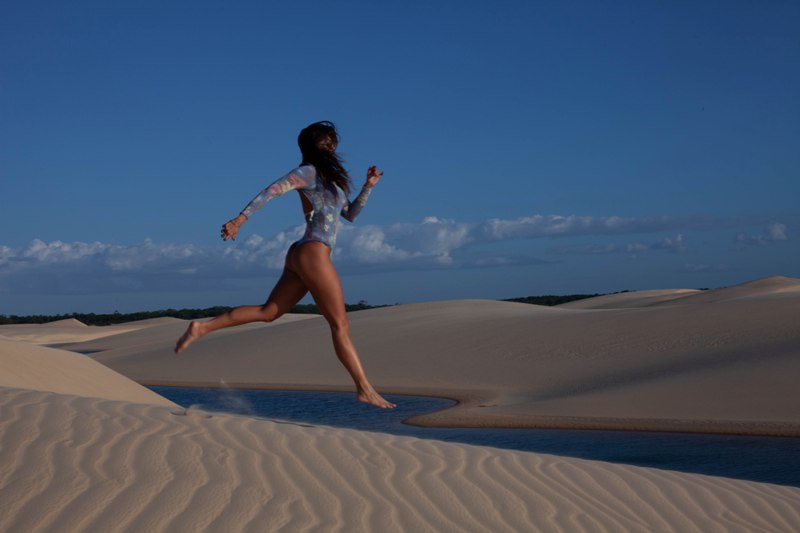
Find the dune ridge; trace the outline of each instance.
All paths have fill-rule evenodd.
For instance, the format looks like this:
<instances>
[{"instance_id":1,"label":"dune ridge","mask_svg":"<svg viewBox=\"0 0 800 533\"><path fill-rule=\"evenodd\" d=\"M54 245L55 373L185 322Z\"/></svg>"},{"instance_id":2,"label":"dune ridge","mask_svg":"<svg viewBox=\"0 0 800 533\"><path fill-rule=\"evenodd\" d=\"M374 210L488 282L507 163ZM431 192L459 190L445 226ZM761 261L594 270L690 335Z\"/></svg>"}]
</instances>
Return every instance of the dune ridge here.
<instances>
[{"instance_id":1,"label":"dune ridge","mask_svg":"<svg viewBox=\"0 0 800 533\"><path fill-rule=\"evenodd\" d=\"M146 320L106 326L89 326L75 319L65 319L41 324L22 324L0 325L0 334L4 339L28 342L33 344L48 345L65 344L77 342L83 342L149 327L158 323Z\"/></svg>"},{"instance_id":2,"label":"dune ridge","mask_svg":"<svg viewBox=\"0 0 800 533\"><path fill-rule=\"evenodd\" d=\"M646 307L656 305L674 305L707 303L734 300L740 298L767 298L782 295L789 296L800 292L800 279L775 275L742 283L732 286L710 290L688 289L677 289L630 291L621 293L611 294L565 303L557 307L568 309L613 309Z\"/></svg>"},{"instance_id":3,"label":"dune ridge","mask_svg":"<svg viewBox=\"0 0 800 533\"><path fill-rule=\"evenodd\" d=\"M105 349L94 357L122 373L113 372L91 357L17 341L0 342L0 531L312 531L800 531L800 488L320 426L185 410L124 377L123 372L146 383L149 379L247 383L285 388L349 389L350 384L332 354L326 324L318 317L235 329L199 341L188 354L176 357L170 349L186 322L164 320L70 346L75 349ZM772 280L689 303L649 302L645 306L598 309L566 309L474 300L419 304L353 313L350 320L372 378L383 388L434 392L462 399L460 406L427 416L437 424L553 425L575 423L577 427L649 424L660 430L676 422L707 432L710 424L724 424L747 431L791 431L797 427L797 299L790 280ZM62 335L88 326L61 323Z\"/></svg>"},{"instance_id":4,"label":"dune ridge","mask_svg":"<svg viewBox=\"0 0 800 533\"><path fill-rule=\"evenodd\" d=\"M272 531L276 530L421 531L570 531L593 530L624 531L787 531L800 529L800 489L781 486L528 453L315 426L189 411L184 417L172 408L29 390L1 388L0 399L0 531Z\"/></svg>"},{"instance_id":5,"label":"dune ridge","mask_svg":"<svg viewBox=\"0 0 800 533\"><path fill-rule=\"evenodd\" d=\"M76 353L13 341L0 340L0 387L11 387L128 401L149 404L155 404L176 407L174 403L87 357Z\"/></svg>"},{"instance_id":6,"label":"dune ridge","mask_svg":"<svg viewBox=\"0 0 800 533\"><path fill-rule=\"evenodd\" d=\"M800 370L800 279L772 277L727 288L707 291L681 289L614 295L613 302L601 296L599 309L587 299L584 308L546 307L510 302L470 300L419 303L350 313L351 331L372 381L382 392L449 397L460 401L456 407L415 418L413 423L442 426L513 427L544 427L686 431L766 435L800 436L800 397L795 382ZM176 323L76 344L77 348L105 350L91 357L133 379L147 385L218 386L221 379L233 387L352 391L352 384L333 354L327 323L319 318L234 328L202 338L177 358L170 349L186 323Z\"/></svg>"}]
</instances>

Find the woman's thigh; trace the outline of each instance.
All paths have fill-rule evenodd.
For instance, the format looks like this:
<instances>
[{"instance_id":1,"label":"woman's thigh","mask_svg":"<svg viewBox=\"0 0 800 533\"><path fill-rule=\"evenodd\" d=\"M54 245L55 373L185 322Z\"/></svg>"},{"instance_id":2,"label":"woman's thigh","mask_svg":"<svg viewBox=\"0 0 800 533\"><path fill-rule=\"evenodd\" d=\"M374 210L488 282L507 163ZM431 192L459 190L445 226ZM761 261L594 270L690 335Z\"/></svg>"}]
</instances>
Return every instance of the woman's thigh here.
<instances>
[{"instance_id":1,"label":"woman's thigh","mask_svg":"<svg viewBox=\"0 0 800 533\"><path fill-rule=\"evenodd\" d=\"M343 293L339 277L330 259L330 250L325 244L317 242L306 242L290 250L287 263L287 267L299 277L312 295L321 312L328 320L340 321L345 319L345 311Z\"/></svg>"},{"instance_id":2,"label":"woman's thigh","mask_svg":"<svg viewBox=\"0 0 800 533\"><path fill-rule=\"evenodd\" d=\"M302 299L308 291L307 287L300 277L294 272L285 267L279 280L271 292L264 307L275 306L275 319L287 312Z\"/></svg>"}]
</instances>

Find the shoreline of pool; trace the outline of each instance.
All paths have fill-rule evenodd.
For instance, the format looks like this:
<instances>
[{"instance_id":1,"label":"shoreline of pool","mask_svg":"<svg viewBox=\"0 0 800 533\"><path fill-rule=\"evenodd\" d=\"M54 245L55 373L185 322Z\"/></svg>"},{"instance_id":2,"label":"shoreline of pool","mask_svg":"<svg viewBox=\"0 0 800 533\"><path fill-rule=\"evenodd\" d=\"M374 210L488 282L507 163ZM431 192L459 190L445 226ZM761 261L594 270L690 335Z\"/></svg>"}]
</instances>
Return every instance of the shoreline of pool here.
<instances>
[{"instance_id":1,"label":"shoreline of pool","mask_svg":"<svg viewBox=\"0 0 800 533\"><path fill-rule=\"evenodd\" d=\"M471 414L454 416L453 411L467 406L474 407L491 400L487 394L449 390L444 391L440 394L431 394L429 389L405 388L382 388L381 392L388 395L425 397L450 400L456 403L452 406L409 418L405 423L413 426L437 428L510 429L595 430L604 431L623 431L743 436L754 436L792 438L800 438L800 425L782 422L725 420L693 420L646 418L557 416L530 415L477 417ZM136 380L145 387L166 387L277 391L353 393L351 389L345 387L318 385L301 385L240 383L188 382L152 380Z\"/></svg>"},{"instance_id":2,"label":"shoreline of pool","mask_svg":"<svg viewBox=\"0 0 800 533\"><path fill-rule=\"evenodd\" d=\"M214 412L316 426L334 427L523 451L573 457L584 459L752 480L800 487L800 442L793 438L691 433L536 428L436 427L409 425L403 421L409 414L421 414L431 408L438 409L451 400L407 395L386 395L399 404L397 410L379 410L353 400L352 393L329 391L242 389L219 387L152 387L153 391L183 406L188 412L199 411Z\"/></svg>"}]
</instances>

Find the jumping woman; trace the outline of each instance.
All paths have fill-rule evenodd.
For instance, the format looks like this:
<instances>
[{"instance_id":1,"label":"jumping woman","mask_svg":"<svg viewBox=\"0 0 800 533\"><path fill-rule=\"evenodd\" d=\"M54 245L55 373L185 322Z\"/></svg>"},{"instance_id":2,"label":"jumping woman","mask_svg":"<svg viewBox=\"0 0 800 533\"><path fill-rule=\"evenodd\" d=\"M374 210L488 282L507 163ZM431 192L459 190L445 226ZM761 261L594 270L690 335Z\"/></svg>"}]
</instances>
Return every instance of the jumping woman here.
<instances>
[{"instance_id":1,"label":"jumping woman","mask_svg":"<svg viewBox=\"0 0 800 533\"><path fill-rule=\"evenodd\" d=\"M300 132L298 142L302 155L302 164L264 189L245 207L239 215L222 226L221 234L222 240L235 239L242 224L269 201L292 190L298 190L307 223L304 236L290 246L286 256L283 272L265 304L237 307L206 322L193 321L176 344L174 352L179 353L194 341L215 330L257 321L272 322L288 311L309 292L330 326L336 355L353 379L357 390L357 400L382 408L397 407L382 397L369 382L349 333L349 324L345 309L341 283L330 257L335 242L340 216L352 222L366 203L371 190L384 174L374 166L368 168L366 182L354 202L349 202L350 183L349 176L336 151L340 139L333 123L324 121L309 125Z\"/></svg>"}]
</instances>

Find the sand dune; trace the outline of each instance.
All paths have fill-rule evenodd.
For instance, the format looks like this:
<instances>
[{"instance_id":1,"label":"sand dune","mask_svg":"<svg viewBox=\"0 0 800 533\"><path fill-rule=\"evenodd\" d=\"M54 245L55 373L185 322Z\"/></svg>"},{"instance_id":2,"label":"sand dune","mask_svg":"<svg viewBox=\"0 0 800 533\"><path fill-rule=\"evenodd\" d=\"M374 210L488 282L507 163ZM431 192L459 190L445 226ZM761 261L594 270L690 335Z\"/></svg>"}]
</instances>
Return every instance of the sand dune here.
<instances>
[{"instance_id":1,"label":"sand dune","mask_svg":"<svg viewBox=\"0 0 800 533\"><path fill-rule=\"evenodd\" d=\"M123 324L106 326L88 326L75 319L66 319L42 324L24 324L0 325L0 337L9 340L23 341L35 344L48 345L66 344L91 340L146 328L163 323L160 319L155 319L131 322ZM167 318L171 321L181 322L177 319Z\"/></svg>"},{"instance_id":2,"label":"sand dune","mask_svg":"<svg viewBox=\"0 0 800 533\"><path fill-rule=\"evenodd\" d=\"M726 301L742 298L755 298L762 299L779 296L793 297L800 295L800 280L781 276L772 276L756 280L729 287L712 290L684 289L651 290L635 291L600 296L566 303L558 307L568 309L609 309L634 308L665 304L693 304Z\"/></svg>"},{"instance_id":3,"label":"sand dune","mask_svg":"<svg viewBox=\"0 0 800 533\"><path fill-rule=\"evenodd\" d=\"M457 407L415 419L422 424L469 426L564 427L696 431L800 436L800 397L796 385L800 362L800 279L774 277L724 289L705 291L666 291L619 295L614 308L553 308L507 302L468 300L404 305L351 313L351 330L372 380L384 392L446 396L462 401ZM170 348L184 326L178 323L78 344L84 349L106 349L92 357L125 375L145 384L218 385L221 379L234 386L352 391L350 380L334 356L326 323L319 318L298 322L275 322L270 327L235 328L201 339L180 356L174 356Z\"/></svg>"},{"instance_id":4,"label":"sand dune","mask_svg":"<svg viewBox=\"0 0 800 533\"><path fill-rule=\"evenodd\" d=\"M756 280L729 287L707 291L701 291L680 303L709 303L753 298L760 299L787 297L800 297L800 279L791 278L782 276L772 276Z\"/></svg>"},{"instance_id":5,"label":"sand dune","mask_svg":"<svg viewBox=\"0 0 800 533\"><path fill-rule=\"evenodd\" d=\"M34 344L47 345L56 345L69 348L73 344L112 337L120 334L138 332L138 334L126 337L126 342L133 340L163 341L167 338L162 333L168 331L170 340L174 335L173 331L183 331L186 326L186 321L171 317L161 317L106 326L88 326L75 319L67 319L41 324L24 324L0 325L0 339L22 341ZM312 318L317 318L317 315L299 314L288 314L281 318L283 323ZM253 324L246 327L262 327L266 324Z\"/></svg>"},{"instance_id":6,"label":"sand dune","mask_svg":"<svg viewBox=\"0 0 800 533\"><path fill-rule=\"evenodd\" d=\"M690 289L667 289L665 290L644 290L604 295L565 303L557 307L564 309L613 309L646 307L667 302L673 302L703 291Z\"/></svg>"},{"instance_id":7,"label":"sand dune","mask_svg":"<svg viewBox=\"0 0 800 533\"><path fill-rule=\"evenodd\" d=\"M84 323L78 320L73 318L68 318L70 319L65 319L51 322L47 323L46 327L59 326L67 326L88 327Z\"/></svg>"},{"instance_id":8,"label":"sand dune","mask_svg":"<svg viewBox=\"0 0 800 533\"><path fill-rule=\"evenodd\" d=\"M201 412L178 417L171 408L19 389L0 390L0 531L146 531L150 532L195 531L460 531L795 531L800 529L800 489L773 485L465 445L221 415L206 418Z\"/></svg>"},{"instance_id":9,"label":"sand dune","mask_svg":"<svg viewBox=\"0 0 800 533\"><path fill-rule=\"evenodd\" d=\"M0 342L0 531L330 531L800 531L800 488L325 427L184 410L86 356L15 341ZM674 428L687 424L697 429L791 434L798 426L798 294L792 287L797 280L784 279L686 295L680 304L663 299L676 293L631 297L618 308L552 308L488 301L435 302L352 313L352 329L374 380L386 390L444 394L463 399L462 405L425 418L440 424L529 425ZM171 345L186 325L183 321L159 320L72 346L108 350L96 358L142 381L228 382L287 388L349 389L350 383L333 356L324 319L290 320L284 322L233 329L197 342L182 356L173 356ZM72 323L41 328L41 336L63 334L90 327Z\"/></svg>"},{"instance_id":10,"label":"sand dune","mask_svg":"<svg viewBox=\"0 0 800 533\"><path fill-rule=\"evenodd\" d=\"M118 400L175 407L173 403L108 368L85 356L65 351L38 346L20 342L0 340L0 387L11 387Z\"/></svg>"}]
</instances>

